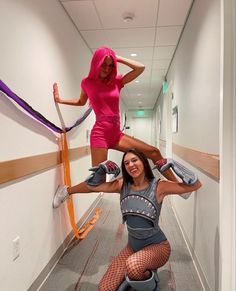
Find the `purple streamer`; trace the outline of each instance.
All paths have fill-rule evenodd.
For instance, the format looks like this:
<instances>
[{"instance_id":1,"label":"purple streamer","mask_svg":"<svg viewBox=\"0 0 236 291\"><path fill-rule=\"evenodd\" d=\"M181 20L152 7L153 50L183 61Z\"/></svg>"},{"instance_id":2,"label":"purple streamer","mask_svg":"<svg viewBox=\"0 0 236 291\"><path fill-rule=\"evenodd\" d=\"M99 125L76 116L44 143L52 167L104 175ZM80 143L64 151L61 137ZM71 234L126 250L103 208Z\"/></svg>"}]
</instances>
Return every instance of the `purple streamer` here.
<instances>
[{"instance_id":1,"label":"purple streamer","mask_svg":"<svg viewBox=\"0 0 236 291\"><path fill-rule=\"evenodd\" d=\"M84 113L83 116L78 119L72 126L68 127L65 128L66 132L70 131L70 130L79 125L87 118L87 116L91 113L92 109L90 106Z\"/></svg>"},{"instance_id":2,"label":"purple streamer","mask_svg":"<svg viewBox=\"0 0 236 291\"><path fill-rule=\"evenodd\" d=\"M64 130L63 130L51 122L47 119L41 114L37 111L32 108L28 103L18 96L8 88L6 84L1 80L0 81L0 90L12 99L26 111L34 118L55 132L60 133L62 133ZM79 125L85 120L92 110L92 108L88 108L85 112L82 117L79 118L72 126L68 127L65 128L66 133L67 132L71 130L71 129Z\"/></svg>"}]
</instances>

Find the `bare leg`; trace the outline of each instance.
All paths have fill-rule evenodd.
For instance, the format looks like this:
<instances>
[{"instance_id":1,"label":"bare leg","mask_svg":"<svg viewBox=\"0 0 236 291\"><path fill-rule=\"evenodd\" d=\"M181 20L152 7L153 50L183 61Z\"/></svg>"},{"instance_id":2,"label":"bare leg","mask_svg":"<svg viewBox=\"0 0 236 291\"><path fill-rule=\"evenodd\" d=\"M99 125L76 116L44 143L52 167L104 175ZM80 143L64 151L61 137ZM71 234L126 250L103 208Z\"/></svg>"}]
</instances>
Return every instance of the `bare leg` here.
<instances>
[{"instance_id":1,"label":"bare leg","mask_svg":"<svg viewBox=\"0 0 236 291\"><path fill-rule=\"evenodd\" d=\"M91 188L88 186L86 182L82 182L74 186L70 187L67 188L68 193L69 195L77 193L88 193L92 192Z\"/></svg>"},{"instance_id":2,"label":"bare leg","mask_svg":"<svg viewBox=\"0 0 236 291\"><path fill-rule=\"evenodd\" d=\"M96 166L100 163L106 160L107 160L108 150L107 148L91 148L91 154L92 162L92 166Z\"/></svg>"},{"instance_id":3,"label":"bare leg","mask_svg":"<svg viewBox=\"0 0 236 291\"><path fill-rule=\"evenodd\" d=\"M144 153L148 159L151 159L155 165L155 162L163 158L161 154L159 149L144 142L138 139L132 137L125 134L120 140L118 143L115 147L115 149L124 152L132 148L134 148ZM171 170L167 170L163 175L169 180L176 181L178 181L175 176Z\"/></svg>"},{"instance_id":4,"label":"bare leg","mask_svg":"<svg viewBox=\"0 0 236 291\"><path fill-rule=\"evenodd\" d=\"M96 192L95 189L91 189L87 184L86 182L82 182L82 183L76 185L72 187L69 187L65 185L59 185L54 196L53 203L53 208L58 208L60 205L62 203L67 199L69 195L76 193L83 193Z\"/></svg>"},{"instance_id":5,"label":"bare leg","mask_svg":"<svg viewBox=\"0 0 236 291\"><path fill-rule=\"evenodd\" d=\"M61 203L65 201L68 197L68 193L70 195L76 193L83 193L96 192L94 188L89 187L86 182L83 182L71 187L67 187L66 185L61 185L58 187L54 196L53 203L53 208L55 208L59 207ZM108 149L106 148L92 148L91 151L92 162L92 166L96 166L100 163L106 160L107 160L107 155ZM105 182L106 176L107 175L103 175L99 181L101 180Z\"/></svg>"},{"instance_id":6,"label":"bare leg","mask_svg":"<svg viewBox=\"0 0 236 291\"><path fill-rule=\"evenodd\" d=\"M96 166L100 163L106 160L107 160L107 156L108 150L107 148L91 148L91 154L92 162L92 166ZM77 193L88 193L92 192L92 189L88 186L86 182L83 182L71 187L66 188L69 195Z\"/></svg>"}]
</instances>

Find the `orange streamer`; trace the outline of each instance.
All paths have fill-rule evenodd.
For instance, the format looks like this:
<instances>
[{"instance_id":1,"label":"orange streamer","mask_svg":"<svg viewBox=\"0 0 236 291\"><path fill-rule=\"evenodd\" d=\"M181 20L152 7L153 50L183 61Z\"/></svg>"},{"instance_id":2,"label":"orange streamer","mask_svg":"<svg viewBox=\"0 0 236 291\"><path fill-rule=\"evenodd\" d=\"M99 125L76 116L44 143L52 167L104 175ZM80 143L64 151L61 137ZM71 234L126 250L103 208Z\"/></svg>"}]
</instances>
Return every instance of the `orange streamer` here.
<instances>
[{"instance_id":1,"label":"orange streamer","mask_svg":"<svg viewBox=\"0 0 236 291\"><path fill-rule=\"evenodd\" d=\"M99 217L101 210L100 208L97 208L95 214L86 224L82 226L80 230L78 230L75 220L73 198L71 194L67 200L67 207L69 215L71 225L74 232L74 235L79 239L84 239L87 235L92 229L94 227L95 223ZM64 184L70 186L71 186L70 170L69 155L68 145L66 136L66 132L61 133L61 139L62 157L64 176Z\"/></svg>"}]
</instances>

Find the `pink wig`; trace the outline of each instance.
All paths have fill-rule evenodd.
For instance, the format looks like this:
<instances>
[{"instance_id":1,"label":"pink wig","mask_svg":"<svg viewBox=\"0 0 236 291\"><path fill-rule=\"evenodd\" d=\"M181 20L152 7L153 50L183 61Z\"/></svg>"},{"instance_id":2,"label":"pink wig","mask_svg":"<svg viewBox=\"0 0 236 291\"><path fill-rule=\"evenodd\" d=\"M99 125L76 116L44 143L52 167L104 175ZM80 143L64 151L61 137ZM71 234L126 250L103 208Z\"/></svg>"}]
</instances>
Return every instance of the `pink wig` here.
<instances>
[{"instance_id":1,"label":"pink wig","mask_svg":"<svg viewBox=\"0 0 236 291\"><path fill-rule=\"evenodd\" d=\"M93 79L98 79L101 66L103 64L105 57L109 56L112 57L114 63L114 67L112 71L109 75L109 80L107 81L113 81L117 75L117 62L115 53L112 49L108 47L102 46L103 47L99 47L94 53L93 57L91 61L90 70L88 76L88 78Z\"/></svg>"}]
</instances>

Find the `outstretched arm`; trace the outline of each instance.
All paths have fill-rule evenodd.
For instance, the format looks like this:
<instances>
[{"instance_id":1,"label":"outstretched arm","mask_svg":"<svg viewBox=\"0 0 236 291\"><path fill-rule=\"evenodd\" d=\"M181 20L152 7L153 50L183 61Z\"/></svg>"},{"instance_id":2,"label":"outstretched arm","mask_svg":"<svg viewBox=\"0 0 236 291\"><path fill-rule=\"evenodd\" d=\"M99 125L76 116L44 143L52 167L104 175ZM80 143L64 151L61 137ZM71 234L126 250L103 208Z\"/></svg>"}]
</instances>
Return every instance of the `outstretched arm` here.
<instances>
[{"instance_id":1,"label":"outstretched arm","mask_svg":"<svg viewBox=\"0 0 236 291\"><path fill-rule=\"evenodd\" d=\"M75 186L71 187L70 186L67 190L70 195L72 194L79 193L86 193L97 192L116 193L120 193L123 182L123 181L122 177L121 179L117 179L111 182L106 182L101 184L97 186L90 186L85 182L83 182Z\"/></svg>"},{"instance_id":2,"label":"outstretched arm","mask_svg":"<svg viewBox=\"0 0 236 291\"><path fill-rule=\"evenodd\" d=\"M53 94L55 102L62 104L78 106L82 106L86 104L88 98L86 93L82 90L79 99L65 99L65 100L60 97L57 83L54 83L53 86Z\"/></svg>"},{"instance_id":3,"label":"outstretched arm","mask_svg":"<svg viewBox=\"0 0 236 291\"><path fill-rule=\"evenodd\" d=\"M130 82L136 78L144 71L145 67L142 63L129 59L120 56L116 56L117 58L117 62L121 63L130 67L132 70L123 76L122 81L123 85L124 85Z\"/></svg>"},{"instance_id":4,"label":"outstretched arm","mask_svg":"<svg viewBox=\"0 0 236 291\"><path fill-rule=\"evenodd\" d=\"M175 182L164 180L160 180L157 186L157 198L158 202L162 201L163 199L166 195L178 194L182 195L181 194L192 192L198 190L202 185L200 181L198 180L193 184L192 185L188 185L181 182Z\"/></svg>"}]
</instances>

